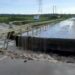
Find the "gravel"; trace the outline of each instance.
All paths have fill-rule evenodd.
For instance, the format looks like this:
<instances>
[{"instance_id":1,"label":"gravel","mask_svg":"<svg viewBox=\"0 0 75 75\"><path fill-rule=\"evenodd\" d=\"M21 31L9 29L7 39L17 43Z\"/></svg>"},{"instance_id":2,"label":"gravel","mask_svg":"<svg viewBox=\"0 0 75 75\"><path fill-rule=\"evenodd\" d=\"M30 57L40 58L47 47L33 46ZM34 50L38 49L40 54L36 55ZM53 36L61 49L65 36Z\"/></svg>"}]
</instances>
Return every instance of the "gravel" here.
<instances>
[{"instance_id":1,"label":"gravel","mask_svg":"<svg viewBox=\"0 0 75 75\"><path fill-rule=\"evenodd\" d=\"M52 53L54 54L50 53L52 54L48 54L37 52L39 53L30 51L25 51L21 50L20 52L20 50L12 51L7 50L6 52L5 50L1 52L0 50L0 54L3 54L11 58L12 59L23 59L25 61L23 62L34 61L47 61L51 63L75 63L75 56L61 56L57 54Z\"/></svg>"}]
</instances>

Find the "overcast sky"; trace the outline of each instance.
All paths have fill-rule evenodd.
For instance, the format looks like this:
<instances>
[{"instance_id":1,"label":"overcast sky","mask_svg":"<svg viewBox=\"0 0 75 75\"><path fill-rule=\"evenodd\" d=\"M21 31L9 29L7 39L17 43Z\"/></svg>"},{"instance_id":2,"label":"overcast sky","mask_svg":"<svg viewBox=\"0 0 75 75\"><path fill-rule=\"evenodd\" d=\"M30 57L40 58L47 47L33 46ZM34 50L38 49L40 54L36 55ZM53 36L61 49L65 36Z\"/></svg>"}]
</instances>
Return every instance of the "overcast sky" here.
<instances>
[{"instance_id":1,"label":"overcast sky","mask_svg":"<svg viewBox=\"0 0 75 75\"><path fill-rule=\"evenodd\" d=\"M40 0L0 0L0 13L4 13L17 14L32 14L36 13L34 14L38 13L38 6L39 8L38 3L39 5L38 1ZM52 13L53 11L52 12L53 6L54 4L56 7L56 12L59 13L73 13L74 15L75 11L75 0L42 0L42 13Z\"/></svg>"}]
</instances>

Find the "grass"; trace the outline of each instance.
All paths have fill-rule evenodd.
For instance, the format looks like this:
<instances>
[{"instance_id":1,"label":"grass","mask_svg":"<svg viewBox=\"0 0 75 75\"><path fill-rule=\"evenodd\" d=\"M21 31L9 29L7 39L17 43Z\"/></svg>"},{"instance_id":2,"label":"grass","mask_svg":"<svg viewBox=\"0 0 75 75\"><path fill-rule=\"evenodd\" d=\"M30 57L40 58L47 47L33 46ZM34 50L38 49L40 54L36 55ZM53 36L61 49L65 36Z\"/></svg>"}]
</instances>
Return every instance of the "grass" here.
<instances>
[{"instance_id":1,"label":"grass","mask_svg":"<svg viewBox=\"0 0 75 75\"><path fill-rule=\"evenodd\" d=\"M53 15L47 14L49 15L41 15L39 20L37 21L38 20L34 20L34 15L0 15L0 23L6 23L9 24L7 23L15 21L14 24L19 25L30 23L38 22L47 21L51 20L58 19L58 15ZM64 17L65 18L70 16L65 15L64 16L60 16L60 18Z\"/></svg>"}]
</instances>

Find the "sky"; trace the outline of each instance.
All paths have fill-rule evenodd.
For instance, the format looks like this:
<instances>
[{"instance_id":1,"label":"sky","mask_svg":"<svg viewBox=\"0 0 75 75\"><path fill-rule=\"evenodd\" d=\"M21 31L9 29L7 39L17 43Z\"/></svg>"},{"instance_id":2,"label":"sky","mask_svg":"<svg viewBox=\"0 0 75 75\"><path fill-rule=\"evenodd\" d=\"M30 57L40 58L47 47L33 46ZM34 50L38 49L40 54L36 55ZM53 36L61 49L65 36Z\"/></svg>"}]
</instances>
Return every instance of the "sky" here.
<instances>
[{"instance_id":1,"label":"sky","mask_svg":"<svg viewBox=\"0 0 75 75\"><path fill-rule=\"evenodd\" d=\"M0 0L0 13L3 14L32 14L43 13L41 14L49 13L53 13L53 5L55 8L55 13L62 13L65 14L63 13L69 14L70 13L75 14L75 0L42 0L42 4L41 7L42 11L41 12L37 11L39 10L39 0Z\"/></svg>"}]
</instances>

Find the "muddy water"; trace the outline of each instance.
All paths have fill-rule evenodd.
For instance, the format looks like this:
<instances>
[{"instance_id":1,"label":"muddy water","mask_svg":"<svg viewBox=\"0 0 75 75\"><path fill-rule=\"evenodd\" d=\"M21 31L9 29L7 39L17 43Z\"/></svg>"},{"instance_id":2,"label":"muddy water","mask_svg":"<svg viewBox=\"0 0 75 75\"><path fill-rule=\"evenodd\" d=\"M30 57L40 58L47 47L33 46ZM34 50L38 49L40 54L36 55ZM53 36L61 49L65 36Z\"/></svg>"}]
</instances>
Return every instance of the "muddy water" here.
<instances>
[{"instance_id":1,"label":"muddy water","mask_svg":"<svg viewBox=\"0 0 75 75\"><path fill-rule=\"evenodd\" d=\"M22 36L27 36L28 33L28 36L31 36L43 38L58 38L71 39L75 39L75 18L72 18L58 23L56 24L49 24L42 27L38 29L34 29L36 28L32 29L32 31L30 31L27 33L23 33Z\"/></svg>"}]
</instances>

